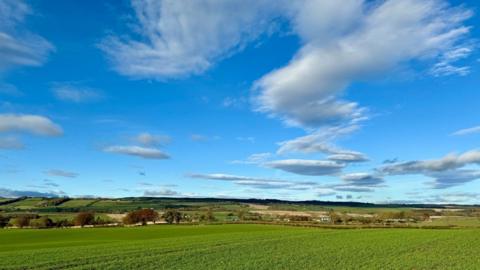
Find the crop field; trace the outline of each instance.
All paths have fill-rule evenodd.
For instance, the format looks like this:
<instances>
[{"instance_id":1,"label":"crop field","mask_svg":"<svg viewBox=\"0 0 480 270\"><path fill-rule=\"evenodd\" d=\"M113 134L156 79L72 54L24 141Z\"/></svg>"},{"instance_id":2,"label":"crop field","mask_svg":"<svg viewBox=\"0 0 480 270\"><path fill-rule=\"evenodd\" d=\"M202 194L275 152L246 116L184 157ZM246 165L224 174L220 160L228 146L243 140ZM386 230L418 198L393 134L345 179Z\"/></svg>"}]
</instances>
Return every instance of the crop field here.
<instances>
[{"instance_id":1,"label":"crop field","mask_svg":"<svg viewBox=\"0 0 480 270\"><path fill-rule=\"evenodd\" d=\"M41 230L0 230L0 269L252 269L478 269L480 262L479 251L480 231L475 229L430 230L426 229L365 229L359 230L321 229L265 225L208 225L198 226L176 225L158 225L153 226L126 228L61 229Z\"/></svg>"},{"instance_id":2,"label":"crop field","mask_svg":"<svg viewBox=\"0 0 480 270\"><path fill-rule=\"evenodd\" d=\"M81 207L85 207L93 203L98 200L92 199L72 199L58 206L61 208L72 208Z\"/></svg>"},{"instance_id":3,"label":"crop field","mask_svg":"<svg viewBox=\"0 0 480 270\"><path fill-rule=\"evenodd\" d=\"M0 206L0 209L12 209L25 210L38 208L39 206L44 200L43 198L27 198L29 199L22 200L9 204Z\"/></svg>"}]
</instances>

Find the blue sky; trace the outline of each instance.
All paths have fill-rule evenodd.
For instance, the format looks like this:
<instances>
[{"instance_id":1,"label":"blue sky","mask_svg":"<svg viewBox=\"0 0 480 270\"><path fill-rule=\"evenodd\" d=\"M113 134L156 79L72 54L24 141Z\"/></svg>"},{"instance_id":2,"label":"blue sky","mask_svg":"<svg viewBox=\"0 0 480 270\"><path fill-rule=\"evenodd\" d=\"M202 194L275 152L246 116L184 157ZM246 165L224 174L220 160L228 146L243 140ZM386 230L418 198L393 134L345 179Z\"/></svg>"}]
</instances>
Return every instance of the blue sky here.
<instances>
[{"instance_id":1,"label":"blue sky","mask_svg":"<svg viewBox=\"0 0 480 270\"><path fill-rule=\"evenodd\" d=\"M407 0L366 1L352 0L341 6L333 1L194 1L71 1L5 0L0 2L0 198L27 195L66 196L192 196L344 201L450 203L480 203L480 153L479 82L480 55L478 51L478 5L477 1Z\"/></svg>"}]
</instances>

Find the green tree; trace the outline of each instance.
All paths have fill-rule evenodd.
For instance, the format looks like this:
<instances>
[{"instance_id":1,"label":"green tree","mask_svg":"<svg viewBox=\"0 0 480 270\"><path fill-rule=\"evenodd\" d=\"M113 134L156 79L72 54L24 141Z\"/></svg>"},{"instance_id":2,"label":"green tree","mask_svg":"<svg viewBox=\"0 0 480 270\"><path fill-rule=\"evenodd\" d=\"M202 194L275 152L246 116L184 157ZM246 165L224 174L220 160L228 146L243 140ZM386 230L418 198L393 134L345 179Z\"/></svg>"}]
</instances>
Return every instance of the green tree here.
<instances>
[{"instance_id":1,"label":"green tree","mask_svg":"<svg viewBox=\"0 0 480 270\"><path fill-rule=\"evenodd\" d=\"M0 217L0 228L2 228L8 225L10 218L2 216L1 214Z\"/></svg>"},{"instance_id":2,"label":"green tree","mask_svg":"<svg viewBox=\"0 0 480 270\"><path fill-rule=\"evenodd\" d=\"M168 224L176 223L177 225L182 219L182 213L176 210L170 209L163 214L163 217Z\"/></svg>"},{"instance_id":3,"label":"green tree","mask_svg":"<svg viewBox=\"0 0 480 270\"><path fill-rule=\"evenodd\" d=\"M240 209L239 211L238 209L237 215L240 221L241 219L241 221L245 220L246 211L242 209Z\"/></svg>"},{"instance_id":4,"label":"green tree","mask_svg":"<svg viewBox=\"0 0 480 270\"><path fill-rule=\"evenodd\" d=\"M330 222L333 224L341 224L343 221L342 216L336 213L335 211L331 210L330 209L328 216L329 214L330 220Z\"/></svg>"},{"instance_id":5,"label":"green tree","mask_svg":"<svg viewBox=\"0 0 480 270\"><path fill-rule=\"evenodd\" d=\"M69 227L73 225L72 222L66 219L60 219L62 220L57 220L57 222L55 224L56 227L60 228L65 227Z\"/></svg>"},{"instance_id":6,"label":"green tree","mask_svg":"<svg viewBox=\"0 0 480 270\"><path fill-rule=\"evenodd\" d=\"M9 222L10 226L21 228L29 226L31 217L25 216L19 216L17 217L12 219L11 218Z\"/></svg>"},{"instance_id":7,"label":"green tree","mask_svg":"<svg viewBox=\"0 0 480 270\"><path fill-rule=\"evenodd\" d=\"M206 213L201 215L200 217L200 221L204 221L211 222L216 221L216 219L213 213L213 210L210 208L209 208Z\"/></svg>"},{"instance_id":8,"label":"green tree","mask_svg":"<svg viewBox=\"0 0 480 270\"><path fill-rule=\"evenodd\" d=\"M37 219L31 219L30 222L30 226L34 228L48 228L53 227L54 223L51 219L45 216L44 216Z\"/></svg>"}]
</instances>

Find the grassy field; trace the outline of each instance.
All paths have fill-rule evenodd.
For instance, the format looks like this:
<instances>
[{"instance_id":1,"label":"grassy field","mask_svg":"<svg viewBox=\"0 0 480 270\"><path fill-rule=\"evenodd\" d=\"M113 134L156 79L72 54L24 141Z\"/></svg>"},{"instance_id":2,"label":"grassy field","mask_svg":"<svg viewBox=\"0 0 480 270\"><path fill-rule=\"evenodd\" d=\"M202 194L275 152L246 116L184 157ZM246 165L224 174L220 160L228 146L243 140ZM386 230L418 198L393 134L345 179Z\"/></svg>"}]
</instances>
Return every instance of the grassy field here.
<instances>
[{"instance_id":1,"label":"grassy field","mask_svg":"<svg viewBox=\"0 0 480 270\"><path fill-rule=\"evenodd\" d=\"M320 229L263 225L232 225L174 226L158 225L154 226L127 228L59 229L47 230L0 230L0 269L252 269L477 269L480 263L479 251L480 231L473 229L432 230L422 229L378 229L344 230Z\"/></svg>"},{"instance_id":2,"label":"grassy field","mask_svg":"<svg viewBox=\"0 0 480 270\"><path fill-rule=\"evenodd\" d=\"M96 199L72 199L60 205L59 204L59 208L70 208L81 207L85 207L97 201Z\"/></svg>"},{"instance_id":3,"label":"grassy field","mask_svg":"<svg viewBox=\"0 0 480 270\"><path fill-rule=\"evenodd\" d=\"M10 204L0 206L0 209L15 209L22 210L35 209L39 207L40 205L44 200L43 198L26 198L28 199L18 201Z\"/></svg>"}]
</instances>

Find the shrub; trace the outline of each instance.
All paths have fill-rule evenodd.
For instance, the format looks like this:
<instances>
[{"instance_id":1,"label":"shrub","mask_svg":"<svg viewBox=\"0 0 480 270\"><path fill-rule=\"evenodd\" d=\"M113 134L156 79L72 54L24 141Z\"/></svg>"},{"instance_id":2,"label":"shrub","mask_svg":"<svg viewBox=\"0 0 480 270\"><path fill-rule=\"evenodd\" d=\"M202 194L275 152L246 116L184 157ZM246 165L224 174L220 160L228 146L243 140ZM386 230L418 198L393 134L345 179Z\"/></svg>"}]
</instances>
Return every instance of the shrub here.
<instances>
[{"instance_id":1,"label":"shrub","mask_svg":"<svg viewBox=\"0 0 480 270\"><path fill-rule=\"evenodd\" d=\"M89 212L79 212L74 219L74 223L76 226L80 226L82 227L86 225L93 225L95 220L95 217L93 213Z\"/></svg>"}]
</instances>

